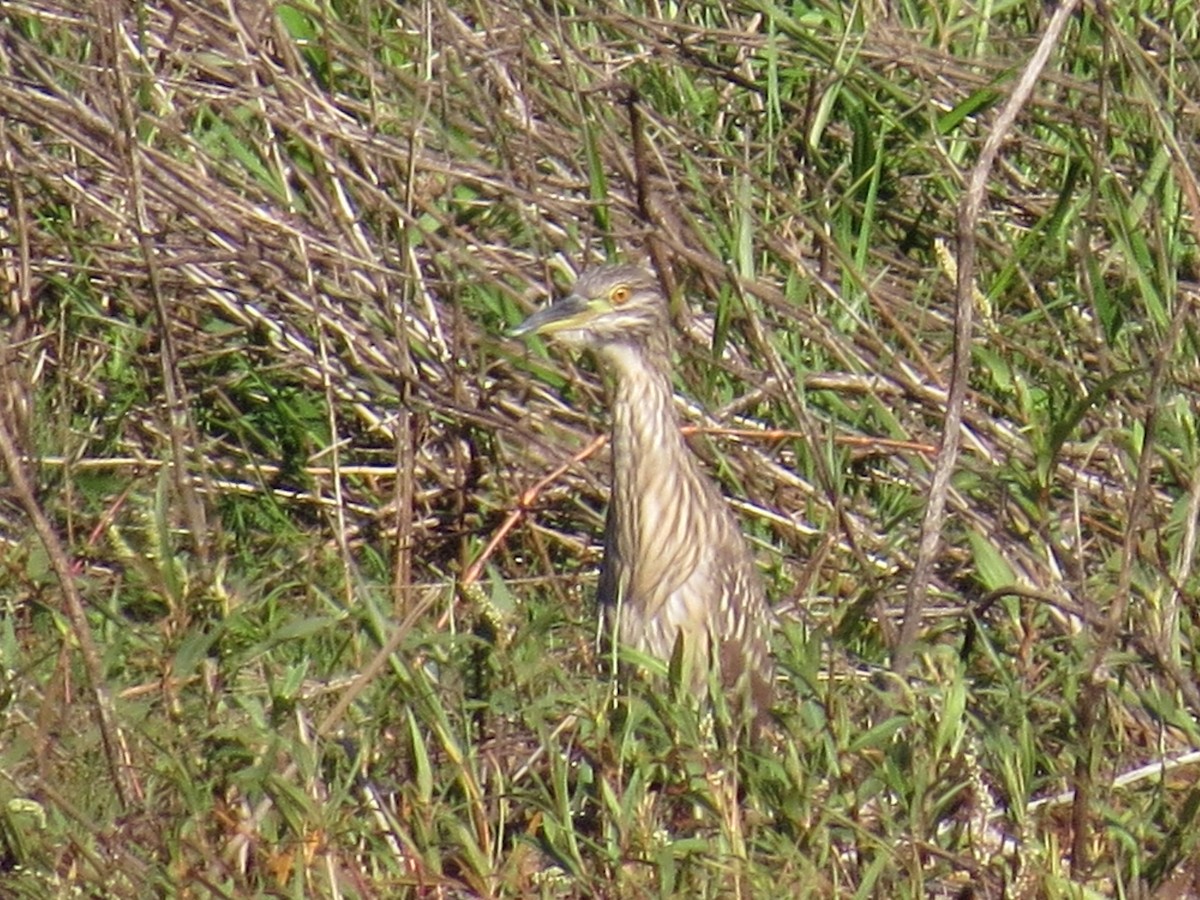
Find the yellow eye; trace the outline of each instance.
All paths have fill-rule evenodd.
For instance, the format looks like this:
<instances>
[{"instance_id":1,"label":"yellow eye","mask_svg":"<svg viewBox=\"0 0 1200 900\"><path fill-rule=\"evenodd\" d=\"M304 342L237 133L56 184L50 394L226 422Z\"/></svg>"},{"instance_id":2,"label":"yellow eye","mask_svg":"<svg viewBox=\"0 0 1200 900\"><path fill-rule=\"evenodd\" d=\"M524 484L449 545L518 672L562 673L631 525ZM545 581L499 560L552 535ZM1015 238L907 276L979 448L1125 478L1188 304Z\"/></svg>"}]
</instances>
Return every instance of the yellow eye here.
<instances>
[{"instance_id":1,"label":"yellow eye","mask_svg":"<svg viewBox=\"0 0 1200 900\"><path fill-rule=\"evenodd\" d=\"M625 303L630 297L630 290L627 286L619 285L610 291L610 301L615 305L620 305Z\"/></svg>"}]
</instances>

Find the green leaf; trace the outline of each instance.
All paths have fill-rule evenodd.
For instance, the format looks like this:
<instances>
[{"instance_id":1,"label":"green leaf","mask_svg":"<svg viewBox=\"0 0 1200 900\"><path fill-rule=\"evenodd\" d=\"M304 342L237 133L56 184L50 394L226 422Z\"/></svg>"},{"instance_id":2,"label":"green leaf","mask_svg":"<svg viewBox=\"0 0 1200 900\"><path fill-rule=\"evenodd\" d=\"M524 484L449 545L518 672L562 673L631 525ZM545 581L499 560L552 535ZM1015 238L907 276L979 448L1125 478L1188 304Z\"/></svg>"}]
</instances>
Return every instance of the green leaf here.
<instances>
[{"instance_id":1,"label":"green leaf","mask_svg":"<svg viewBox=\"0 0 1200 900\"><path fill-rule=\"evenodd\" d=\"M970 96L937 119L936 127L939 134L945 136L952 132L967 118L994 105L1003 96L993 88L983 88L974 92Z\"/></svg>"},{"instance_id":2,"label":"green leaf","mask_svg":"<svg viewBox=\"0 0 1200 900\"><path fill-rule=\"evenodd\" d=\"M868 730L860 735L852 741L847 748L847 752L851 754L858 753L867 749L880 747L886 745L894 735L909 723L909 718L902 716L893 716Z\"/></svg>"},{"instance_id":3,"label":"green leaf","mask_svg":"<svg viewBox=\"0 0 1200 900\"><path fill-rule=\"evenodd\" d=\"M410 745L412 757L412 769L417 789L417 795L422 803L431 803L433 795L433 775L428 753L425 742L413 711L410 707L406 712L409 726Z\"/></svg>"},{"instance_id":4,"label":"green leaf","mask_svg":"<svg viewBox=\"0 0 1200 900\"><path fill-rule=\"evenodd\" d=\"M938 757L948 754L954 755L965 731L964 716L966 705L966 689L960 671L947 687L943 699L941 714L938 718L935 748Z\"/></svg>"},{"instance_id":5,"label":"green leaf","mask_svg":"<svg viewBox=\"0 0 1200 900\"><path fill-rule=\"evenodd\" d=\"M977 578L982 585L989 591L1011 586L1015 583L1015 577L1011 568L1000 551L987 537L973 528L967 535L972 549Z\"/></svg>"}]
</instances>

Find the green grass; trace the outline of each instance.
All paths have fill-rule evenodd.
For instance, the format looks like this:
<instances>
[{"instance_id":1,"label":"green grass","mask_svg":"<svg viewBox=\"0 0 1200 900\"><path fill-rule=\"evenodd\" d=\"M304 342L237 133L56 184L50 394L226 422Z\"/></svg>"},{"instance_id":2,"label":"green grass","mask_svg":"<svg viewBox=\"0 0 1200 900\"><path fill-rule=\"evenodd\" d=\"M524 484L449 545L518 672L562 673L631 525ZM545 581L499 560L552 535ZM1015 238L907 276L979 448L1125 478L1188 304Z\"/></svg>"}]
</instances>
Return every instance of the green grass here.
<instances>
[{"instance_id":1,"label":"green grass","mask_svg":"<svg viewBox=\"0 0 1200 900\"><path fill-rule=\"evenodd\" d=\"M876 4L496 5L293 2L234 21L221 3L171 13L144 1L117 13L52 2L8 4L0 17L0 421L11 448L0 493L0 888L4 896L839 896L1149 896L1185 883L1197 861L1196 717L1197 331L1196 47L1200 20L1190 6L1084 6L1071 21L991 173L981 224L966 428L914 664L901 677L891 668L942 421L953 339L955 218L972 164L1049 16L1039 4L894 4L888 21ZM663 675L614 682L595 650L594 590L607 477L604 395L592 361L506 339L505 332L590 260L650 254L676 290L678 381L698 452L728 490L770 582L779 678L778 726L765 748L724 748Z\"/></svg>"}]
</instances>

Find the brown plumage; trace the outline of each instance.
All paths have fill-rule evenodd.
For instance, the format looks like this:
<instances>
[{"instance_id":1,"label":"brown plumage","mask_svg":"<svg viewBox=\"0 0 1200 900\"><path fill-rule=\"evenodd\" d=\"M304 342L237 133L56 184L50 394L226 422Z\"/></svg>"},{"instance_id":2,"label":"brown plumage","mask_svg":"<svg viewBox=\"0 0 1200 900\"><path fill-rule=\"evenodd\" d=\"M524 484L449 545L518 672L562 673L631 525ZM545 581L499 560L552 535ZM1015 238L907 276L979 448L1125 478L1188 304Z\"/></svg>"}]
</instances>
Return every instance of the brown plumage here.
<instances>
[{"instance_id":1,"label":"brown plumage","mask_svg":"<svg viewBox=\"0 0 1200 900\"><path fill-rule=\"evenodd\" d=\"M761 579L732 511L712 480L704 472L682 438L670 380L671 359L667 303L652 276L635 266L603 266L582 273L569 296L538 311L514 332L551 335L570 346L592 349L612 376L612 494L607 515L604 556L598 598L620 643L669 661L681 638L685 679L699 698L707 692L710 668L716 665L735 714L761 727L772 696L773 666L767 645L769 618Z\"/></svg>"}]
</instances>

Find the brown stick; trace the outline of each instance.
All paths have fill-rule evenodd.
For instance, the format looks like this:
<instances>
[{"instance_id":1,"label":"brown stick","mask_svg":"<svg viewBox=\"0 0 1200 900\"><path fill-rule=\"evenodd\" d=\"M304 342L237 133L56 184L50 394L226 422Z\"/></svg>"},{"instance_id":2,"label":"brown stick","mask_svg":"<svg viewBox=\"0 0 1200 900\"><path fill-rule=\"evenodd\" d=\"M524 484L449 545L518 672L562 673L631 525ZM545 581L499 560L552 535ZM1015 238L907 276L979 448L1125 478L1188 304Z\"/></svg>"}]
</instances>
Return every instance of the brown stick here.
<instances>
[{"instance_id":1,"label":"brown stick","mask_svg":"<svg viewBox=\"0 0 1200 900\"><path fill-rule=\"evenodd\" d=\"M171 472L176 486L194 550L207 580L211 556L209 544L211 537L206 521L205 509L198 496L189 464L189 447L196 447L195 434L180 372L172 325L173 321L162 280L158 249L154 245L143 171L143 151L138 134L139 118L131 100L137 93L127 70L128 62L121 38L125 24L118 16L118 4L105 6L106 30L122 130L120 137L126 168L125 176L130 190L135 230L159 327L159 355L173 466Z\"/></svg>"},{"instance_id":2,"label":"brown stick","mask_svg":"<svg viewBox=\"0 0 1200 900\"><path fill-rule=\"evenodd\" d=\"M11 482L13 493L29 518L49 560L63 593L63 609L79 648L84 670L93 698L93 707L112 780L121 807L127 809L135 801L140 801L143 795L140 785L135 779L127 744L116 719L113 703L105 682L100 654L86 617L85 606L74 579L67 553L49 520L38 503L21 461L6 417L0 415L0 455Z\"/></svg>"},{"instance_id":3,"label":"brown stick","mask_svg":"<svg viewBox=\"0 0 1200 900\"><path fill-rule=\"evenodd\" d=\"M1078 0L1064 0L1050 18L1038 46L1001 111L971 172L958 215L958 268L955 305L955 323L952 368L942 432L942 440L935 463L921 529L918 553L906 599L903 618L893 659L893 672L902 676L911 662L935 564L940 546L947 497L957 458L971 358L976 231L985 196L987 181L996 158L1018 115L1027 102L1040 75L1066 24L1078 4Z\"/></svg>"},{"instance_id":4,"label":"brown stick","mask_svg":"<svg viewBox=\"0 0 1200 900\"><path fill-rule=\"evenodd\" d=\"M568 460L554 469L533 486L522 493L515 508L496 531L478 557L464 573L460 581L461 586L469 587L477 581L485 565L505 537L531 508L541 491L572 466L594 454L608 440L607 436L599 436Z\"/></svg>"}]
</instances>

